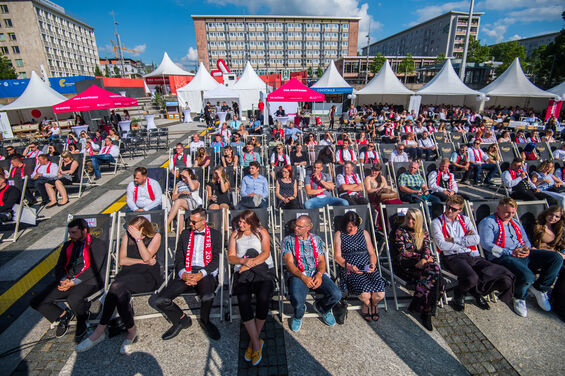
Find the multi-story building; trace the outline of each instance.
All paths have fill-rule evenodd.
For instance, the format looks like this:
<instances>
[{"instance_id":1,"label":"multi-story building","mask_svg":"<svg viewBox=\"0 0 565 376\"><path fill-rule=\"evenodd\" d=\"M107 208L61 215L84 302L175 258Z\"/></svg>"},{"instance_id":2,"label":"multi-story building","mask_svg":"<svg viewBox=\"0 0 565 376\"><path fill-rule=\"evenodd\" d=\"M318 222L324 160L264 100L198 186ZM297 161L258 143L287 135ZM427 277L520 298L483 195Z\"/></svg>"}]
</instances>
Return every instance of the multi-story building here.
<instances>
[{"instance_id":1,"label":"multi-story building","mask_svg":"<svg viewBox=\"0 0 565 376\"><path fill-rule=\"evenodd\" d=\"M329 62L348 55L356 55L359 24L360 17L310 17L276 16L217 16L193 15L199 60L211 69L217 69L215 64L218 59L223 59L232 71L239 73L244 69L247 59L259 74L278 73L284 69L295 71L309 68L326 67Z\"/></svg>"},{"instance_id":2,"label":"multi-story building","mask_svg":"<svg viewBox=\"0 0 565 376\"><path fill-rule=\"evenodd\" d=\"M46 73L51 76L62 76L93 75L98 59L98 53L93 28L84 21L71 14L63 8L48 0L0 0L0 54L5 55L11 62L14 67L19 78L29 78L32 70L40 74L42 65Z\"/></svg>"},{"instance_id":3,"label":"multi-story building","mask_svg":"<svg viewBox=\"0 0 565 376\"><path fill-rule=\"evenodd\" d=\"M516 40L520 45L524 46L525 51L527 56L530 57L533 51L537 48L543 45L547 45L555 41L555 39L559 34L559 32L552 33L531 37Z\"/></svg>"},{"instance_id":4,"label":"multi-story building","mask_svg":"<svg viewBox=\"0 0 565 376\"><path fill-rule=\"evenodd\" d=\"M123 68L124 72L122 75L122 64L119 59L111 58L100 58L98 64L101 71L105 74L107 68L108 73L113 76L119 74L125 78L141 78L145 72L145 65L142 61L138 60L138 61L132 59L126 58L123 59Z\"/></svg>"},{"instance_id":5,"label":"multi-story building","mask_svg":"<svg viewBox=\"0 0 565 376\"><path fill-rule=\"evenodd\" d=\"M369 46L369 55L374 56L379 53L383 55L394 56L402 56L410 54L416 56L436 56L443 54L447 57L461 57L463 52L468 22L468 13L455 11L451 11L424 22L374 43ZM480 12L475 12L472 17L471 32L471 36L477 37L479 32L480 18L484 13ZM367 47L362 47L363 54L367 55Z\"/></svg>"}]
</instances>

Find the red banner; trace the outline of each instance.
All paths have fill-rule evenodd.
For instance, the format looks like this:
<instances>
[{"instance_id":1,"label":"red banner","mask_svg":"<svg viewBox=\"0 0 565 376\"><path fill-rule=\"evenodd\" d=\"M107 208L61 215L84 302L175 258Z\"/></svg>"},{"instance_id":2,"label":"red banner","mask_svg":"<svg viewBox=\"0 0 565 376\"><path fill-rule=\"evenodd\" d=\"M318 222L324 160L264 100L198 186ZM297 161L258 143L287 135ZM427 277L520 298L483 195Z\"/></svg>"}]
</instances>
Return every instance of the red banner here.
<instances>
[{"instance_id":1,"label":"red banner","mask_svg":"<svg viewBox=\"0 0 565 376\"><path fill-rule=\"evenodd\" d=\"M544 121L546 121L553 115L557 118L559 118L559 116L562 106L562 101L549 100L547 109Z\"/></svg>"}]
</instances>

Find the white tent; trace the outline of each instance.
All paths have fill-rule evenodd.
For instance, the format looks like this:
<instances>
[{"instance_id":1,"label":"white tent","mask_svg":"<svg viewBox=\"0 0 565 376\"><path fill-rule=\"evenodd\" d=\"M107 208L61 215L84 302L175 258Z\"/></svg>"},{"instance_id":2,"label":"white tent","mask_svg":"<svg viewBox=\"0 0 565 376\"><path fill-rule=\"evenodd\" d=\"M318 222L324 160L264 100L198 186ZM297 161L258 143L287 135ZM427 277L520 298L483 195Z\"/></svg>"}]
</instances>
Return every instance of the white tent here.
<instances>
[{"instance_id":1,"label":"white tent","mask_svg":"<svg viewBox=\"0 0 565 376\"><path fill-rule=\"evenodd\" d=\"M219 83L214 89L206 91L203 96L204 101L210 101L211 103L220 102L220 103L224 101L231 107L232 102L236 102L240 105L240 93L237 91L227 87ZM236 114L239 116L241 114Z\"/></svg>"},{"instance_id":2,"label":"white tent","mask_svg":"<svg viewBox=\"0 0 565 376\"><path fill-rule=\"evenodd\" d=\"M17 113L13 112L8 112L9 119L11 124L15 124L19 122L32 121L37 121L38 119L33 117L30 111L22 111L25 110L33 110L38 109L41 113L40 118L47 117L53 117L53 113L52 106L68 99L53 89L47 84L32 70L28 85L22 94L15 100L6 106L2 107L1 111L21 110Z\"/></svg>"},{"instance_id":3,"label":"white tent","mask_svg":"<svg viewBox=\"0 0 565 376\"><path fill-rule=\"evenodd\" d=\"M179 104L182 108L190 108L192 112L199 112L203 107L202 97L205 91L211 90L217 87L219 84L208 72L202 62L201 62L198 70L194 78L186 85L178 89L177 90L177 96Z\"/></svg>"},{"instance_id":4,"label":"white tent","mask_svg":"<svg viewBox=\"0 0 565 376\"><path fill-rule=\"evenodd\" d=\"M407 105L409 100L409 96L414 94L414 92L408 89L402 84L393 71L387 59L379 71L364 88L356 92L358 98L357 102L360 104L385 103L403 104Z\"/></svg>"},{"instance_id":5,"label":"white tent","mask_svg":"<svg viewBox=\"0 0 565 376\"><path fill-rule=\"evenodd\" d=\"M529 81L523 72L518 58L516 58L506 71L495 80L479 91L491 98L487 106L510 106L533 107L538 111L547 107L547 99L556 98L555 94L540 89Z\"/></svg>"},{"instance_id":6,"label":"white tent","mask_svg":"<svg viewBox=\"0 0 565 376\"><path fill-rule=\"evenodd\" d=\"M193 76L194 74L184 70L174 63L172 61L166 52L165 52L162 60L159 66L152 72L143 76L146 77L171 76Z\"/></svg>"},{"instance_id":7,"label":"white tent","mask_svg":"<svg viewBox=\"0 0 565 376\"><path fill-rule=\"evenodd\" d=\"M255 72L249 61L248 61L242 74L238 81L231 87L240 93L240 106L241 111L252 110L257 109L259 100L261 97L261 91L263 94L263 100L265 100L267 92L267 85Z\"/></svg>"},{"instance_id":8,"label":"white tent","mask_svg":"<svg viewBox=\"0 0 565 376\"><path fill-rule=\"evenodd\" d=\"M341 75L337 69L335 65L333 59L328 66L328 67L320 79L316 83L311 86L311 88L321 93L325 93L329 94L336 93L351 93L353 89L345 80Z\"/></svg>"},{"instance_id":9,"label":"white tent","mask_svg":"<svg viewBox=\"0 0 565 376\"><path fill-rule=\"evenodd\" d=\"M561 97L562 100L565 100L565 81L560 84L546 91L555 94Z\"/></svg>"}]
</instances>

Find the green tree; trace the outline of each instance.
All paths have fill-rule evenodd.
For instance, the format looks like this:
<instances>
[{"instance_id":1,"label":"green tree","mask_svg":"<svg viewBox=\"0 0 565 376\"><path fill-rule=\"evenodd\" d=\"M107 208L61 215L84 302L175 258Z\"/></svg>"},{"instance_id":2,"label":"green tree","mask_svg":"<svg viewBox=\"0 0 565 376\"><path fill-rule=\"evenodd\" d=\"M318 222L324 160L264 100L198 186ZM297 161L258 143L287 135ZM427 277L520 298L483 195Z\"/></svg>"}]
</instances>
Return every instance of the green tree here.
<instances>
[{"instance_id":1,"label":"green tree","mask_svg":"<svg viewBox=\"0 0 565 376\"><path fill-rule=\"evenodd\" d=\"M99 77L103 75L103 74L99 66L97 64L94 71L94 75L97 77Z\"/></svg>"},{"instance_id":2,"label":"green tree","mask_svg":"<svg viewBox=\"0 0 565 376\"><path fill-rule=\"evenodd\" d=\"M411 54L407 54L405 58L399 63L398 68L398 73L410 73L414 71L414 62L413 58Z\"/></svg>"},{"instance_id":3,"label":"green tree","mask_svg":"<svg viewBox=\"0 0 565 376\"><path fill-rule=\"evenodd\" d=\"M0 56L0 80L16 79L17 75L13 66L10 60L5 56Z\"/></svg>"},{"instance_id":4,"label":"green tree","mask_svg":"<svg viewBox=\"0 0 565 376\"><path fill-rule=\"evenodd\" d=\"M310 67L308 67L308 77L313 77L313 69L310 65Z\"/></svg>"},{"instance_id":5,"label":"green tree","mask_svg":"<svg viewBox=\"0 0 565 376\"><path fill-rule=\"evenodd\" d=\"M120 70L118 66L114 66L114 70L113 68L114 73L114 77L121 77Z\"/></svg>"},{"instance_id":6,"label":"green tree","mask_svg":"<svg viewBox=\"0 0 565 376\"><path fill-rule=\"evenodd\" d=\"M386 62L386 58L380 53L378 53L374 58L370 64L369 68L371 73L376 74L382 67L385 63Z\"/></svg>"},{"instance_id":7,"label":"green tree","mask_svg":"<svg viewBox=\"0 0 565 376\"><path fill-rule=\"evenodd\" d=\"M546 68L548 78L547 87L551 87L565 80L565 64L562 63L565 61L565 29L562 29L560 33L553 42L549 43L542 55Z\"/></svg>"},{"instance_id":8,"label":"green tree","mask_svg":"<svg viewBox=\"0 0 565 376\"><path fill-rule=\"evenodd\" d=\"M470 36L467 57L467 63L483 63L490 59L490 48L485 45L481 45L480 40L477 40L474 36Z\"/></svg>"},{"instance_id":9,"label":"green tree","mask_svg":"<svg viewBox=\"0 0 565 376\"><path fill-rule=\"evenodd\" d=\"M105 67L104 76L106 77L110 77L110 74L109 69L107 64Z\"/></svg>"},{"instance_id":10,"label":"green tree","mask_svg":"<svg viewBox=\"0 0 565 376\"><path fill-rule=\"evenodd\" d=\"M436 65L443 65L446 59L446 57L444 53L440 53L436 58L434 62L435 64Z\"/></svg>"},{"instance_id":11,"label":"green tree","mask_svg":"<svg viewBox=\"0 0 565 376\"><path fill-rule=\"evenodd\" d=\"M520 45L517 41L511 41L509 42L501 43L490 47L490 52L493 57L495 61L502 62L502 64L496 68L495 72L497 76L503 73L510 65L514 60L517 56L520 59L521 65L524 70L527 66L526 59L526 55L525 51L524 46Z\"/></svg>"},{"instance_id":12,"label":"green tree","mask_svg":"<svg viewBox=\"0 0 565 376\"><path fill-rule=\"evenodd\" d=\"M323 74L323 69L321 65L318 65L317 69L316 74L318 78L322 76Z\"/></svg>"}]
</instances>

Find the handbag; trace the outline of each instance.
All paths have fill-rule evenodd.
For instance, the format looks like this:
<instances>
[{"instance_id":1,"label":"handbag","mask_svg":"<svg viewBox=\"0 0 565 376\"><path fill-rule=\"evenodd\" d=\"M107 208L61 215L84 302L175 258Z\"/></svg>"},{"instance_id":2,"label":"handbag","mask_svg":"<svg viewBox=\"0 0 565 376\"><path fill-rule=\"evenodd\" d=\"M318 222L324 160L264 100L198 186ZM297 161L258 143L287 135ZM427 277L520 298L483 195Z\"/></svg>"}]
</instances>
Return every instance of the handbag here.
<instances>
[{"instance_id":1,"label":"handbag","mask_svg":"<svg viewBox=\"0 0 565 376\"><path fill-rule=\"evenodd\" d=\"M342 325L344 324L348 314L348 308L347 308L349 304L347 301L346 297L341 296L343 297L334 305L332 309L334 317L337 323L337 324ZM347 270L347 262L344 263L345 270ZM345 276L348 273L344 273Z\"/></svg>"},{"instance_id":2,"label":"handbag","mask_svg":"<svg viewBox=\"0 0 565 376\"><path fill-rule=\"evenodd\" d=\"M378 192L379 202L381 201L394 200L399 198L399 196L397 192L389 188L383 188L379 194Z\"/></svg>"}]
</instances>

